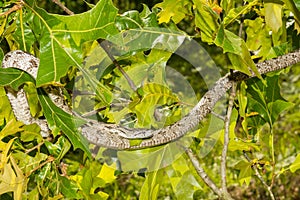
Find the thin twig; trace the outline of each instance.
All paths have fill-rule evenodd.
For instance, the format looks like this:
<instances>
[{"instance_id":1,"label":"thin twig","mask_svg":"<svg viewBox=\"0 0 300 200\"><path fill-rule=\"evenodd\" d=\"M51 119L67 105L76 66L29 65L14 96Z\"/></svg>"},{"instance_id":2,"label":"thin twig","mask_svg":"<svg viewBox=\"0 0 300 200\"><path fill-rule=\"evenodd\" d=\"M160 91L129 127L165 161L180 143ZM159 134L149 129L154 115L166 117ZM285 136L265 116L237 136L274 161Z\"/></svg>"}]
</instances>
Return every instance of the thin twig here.
<instances>
[{"instance_id":1,"label":"thin twig","mask_svg":"<svg viewBox=\"0 0 300 200\"><path fill-rule=\"evenodd\" d=\"M135 91L137 90L137 88L133 81L132 80L120 65L118 62L111 53L109 49L110 45L109 45L108 41L102 40L103 39L99 39L97 40L100 45L106 53L110 59L111 59L113 63L122 74L124 76L132 90Z\"/></svg>"},{"instance_id":2,"label":"thin twig","mask_svg":"<svg viewBox=\"0 0 300 200\"><path fill-rule=\"evenodd\" d=\"M38 166L33 169L28 173L27 172L26 177L28 177L35 171L42 168L43 166L54 161L56 159L52 156L49 156L47 160L46 161L42 163Z\"/></svg>"},{"instance_id":3,"label":"thin twig","mask_svg":"<svg viewBox=\"0 0 300 200\"><path fill-rule=\"evenodd\" d=\"M62 7L63 12L64 11L69 15L74 15L74 12L73 12L60 2L60 0L52 0L52 2L53 2L59 6L61 9Z\"/></svg>"},{"instance_id":4,"label":"thin twig","mask_svg":"<svg viewBox=\"0 0 300 200\"><path fill-rule=\"evenodd\" d=\"M44 143L44 141L37 144L37 145L29 149L27 149L26 148L25 153L28 154L32 151L36 149L39 149Z\"/></svg>"},{"instance_id":5,"label":"thin twig","mask_svg":"<svg viewBox=\"0 0 300 200\"><path fill-rule=\"evenodd\" d=\"M216 194L220 197L222 197L222 193L221 191L216 185L210 178L203 168L201 166L197 157L190 148L182 147L184 148L186 153L191 161L198 174L207 186L212 189L215 194Z\"/></svg>"},{"instance_id":6,"label":"thin twig","mask_svg":"<svg viewBox=\"0 0 300 200\"><path fill-rule=\"evenodd\" d=\"M266 188L269 193L270 196L272 200L275 200L275 197L271 189L271 188L266 182L259 172L258 169L255 164L253 166L252 164L253 171L254 169L255 174L261 182ZM246 158L248 162L252 162L251 159L250 159L245 151L243 151L243 154L245 158Z\"/></svg>"},{"instance_id":7,"label":"thin twig","mask_svg":"<svg viewBox=\"0 0 300 200\"><path fill-rule=\"evenodd\" d=\"M0 13L0 18L2 16L6 16L10 14L15 11L22 9L22 8L24 4L23 0L19 1L21 2L18 2L12 7L6 11L2 13Z\"/></svg>"},{"instance_id":8,"label":"thin twig","mask_svg":"<svg viewBox=\"0 0 300 200\"><path fill-rule=\"evenodd\" d=\"M229 195L227 188L226 168L227 154L229 143L230 137L229 139L230 125L230 121L232 113L232 109L234 104L234 100L236 95L236 84L235 82L232 86L229 98L228 108L227 110L227 114L225 118L224 137L224 141L222 153L221 158L221 167L220 165L221 171L221 186L223 194L227 196Z\"/></svg>"}]
</instances>

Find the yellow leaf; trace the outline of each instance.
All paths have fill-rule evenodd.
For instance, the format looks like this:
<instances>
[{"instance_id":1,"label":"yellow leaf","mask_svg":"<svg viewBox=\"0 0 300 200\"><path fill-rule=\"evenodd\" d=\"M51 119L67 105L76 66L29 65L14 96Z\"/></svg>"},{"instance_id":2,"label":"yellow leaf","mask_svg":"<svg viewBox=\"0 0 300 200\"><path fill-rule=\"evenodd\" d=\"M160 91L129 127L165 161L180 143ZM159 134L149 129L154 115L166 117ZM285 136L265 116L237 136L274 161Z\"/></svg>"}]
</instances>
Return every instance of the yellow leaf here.
<instances>
[{"instance_id":1,"label":"yellow leaf","mask_svg":"<svg viewBox=\"0 0 300 200\"><path fill-rule=\"evenodd\" d=\"M282 25L282 5L274 3L266 3L264 4L265 8L265 17L266 23L271 29L274 33L276 33Z\"/></svg>"},{"instance_id":2,"label":"yellow leaf","mask_svg":"<svg viewBox=\"0 0 300 200\"><path fill-rule=\"evenodd\" d=\"M116 166L108 166L108 165L104 163L104 165L102 167L100 173L96 176L102 179L107 183L109 183L113 182L116 178L116 176L114 174Z\"/></svg>"},{"instance_id":3,"label":"yellow leaf","mask_svg":"<svg viewBox=\"0 0 300 200\"><path fill-rule=\"evenodd\" d=\"M158 7L162 9L158 14L159 18L159 23L167 23L172 19L176 24L180 22L188 13L189 12L186 6L188 6L189 2L190 1L184 0L176 0L178 1L170 0L165 0L161 3L157 3L155 7Z\"/></svg>"},{"instance_id":4,"label":"yellow leaf","mask_svg":"<svg viewBox=\"0 0 300 200\"><path fill-rule=\"evenodd\" d=\"M23 131L24 130L20 127L24 125L22 122L13 120L10 120L0 132L0 140L1 140L5 137L9 135L12 135L19 132Z\"/></svg>"},{"instance_id":5,"label":"yellow leaf","mask_svg":"<svg viewBox=\"0 0 300 200\"><path fill-rule=\"evenodd\" d=\"M22 172L18 166L17 165L15 161L11 156L10 158L10 162L5 164L3 170L3 174L0 178L0 194L3 194L9 192L13 192L14 194L14 200L21 200L22 198L22 194L26 184L25 178Z\"/></svg>"},{"instance_id":6,"label":"yellow leaf","mask_svg":"<svg viewBox=\"0 0 300 200\"><path fill-rule=\"evenodd\" d=\"M8 141L10 142L6 143L2 143L4 147L3 149L0 148L3 152L4 153L0 154L1 158L0 169L2 169L4 165L8 162L9 158L9 151L15 138L12 139Z\"/></svg>"},{"instance_id":7,"label":"yellow leaf","mask_svg":"<svg viewBox=\"0 0 300 200\"><path fill-rule=\"evenodd\" d=\"M4 89L4 87L0 87L0 124L1 126L4 122L4 118L5 119L8 121L14 119L14 114L13 114L11 106L9 101L6 95L6 93Z\"/></svg>"}]
</instances>

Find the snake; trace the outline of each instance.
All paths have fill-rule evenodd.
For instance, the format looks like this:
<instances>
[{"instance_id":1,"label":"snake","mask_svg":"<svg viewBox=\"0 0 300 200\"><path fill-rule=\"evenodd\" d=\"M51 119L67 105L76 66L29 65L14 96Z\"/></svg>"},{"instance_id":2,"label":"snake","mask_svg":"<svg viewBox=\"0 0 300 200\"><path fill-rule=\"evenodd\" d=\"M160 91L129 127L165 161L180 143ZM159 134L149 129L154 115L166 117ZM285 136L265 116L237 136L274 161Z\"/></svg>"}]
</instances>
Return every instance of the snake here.
<instances>
[{"instance_id":1,"label":"snake","mask_svg":"<svg viewBox=\"0 0 300 200\"><path fill-rule=\"evenodd\" d=\"M178 121L172 124L157 130L128 128L117 124L109 124L89 119L85 119L86 123L78 127L78 131L91 143L97 146L120 150L129 150L145 148L156 146L172 142L184 136L189 131L197 126L207 115L211 113L214 106L236 82L239 82L255 76L257 74L247 75L238 71L234 71L222 77L206 92L195 106L188 114ZM34 117L30 114L30 110L24 89L20 88L17 92L7 86L6 89L8 98L16 118L26 124L36 123L40 126L42 135L47 135L51 131L46 120ZM36 79L39 65L39 59L30 54L20 50L16 50L6 54L3 59L2 64L2 68L7 68L14 67L29 73L32 77ZM300 48L296 51L256 64L257 69L259 74L265 74L274 71L286 68L300 62ZM57 90L50 90L48 94L55 105L71 115L75 115L65 101L63 95ZM132 145L131 139L141 139L140 144Z\"/></svg>"},{"instance_id":2,"label":"snake","mask_svg":"<svg viewBox=\"0 0 300 200\"><path fill-rule=\"evenodd\" d=\"M99 137L101 141L102 140L100 145L106 147L114 147L122 145L122 140L126 141L126 139L139 139L148 138L152 136L152 130L148 129L144 129L130 128L123 126L115 124L110 124L86 118L83 119L87 122L86 123L78 127L78 129L82 135L86 137L90 143L93 143L99 145ZM26 95L26 93L23 88L19 89L18 91L14 91L11 87L6 86L6 93L11 105L14 114L17 120L22 122L27 125L35 123L39 126L41 130L40 132L43 137L47 137L51 132L48 124L46 119L38 118L31 115L30 109ZM13 67L24 71L29 74L35 79L37 78L38 69L39 65L39 59L32 55L21 50L16 50L7 53L4 57L2 63L2 68L9 68ZM65 101L63 94L60 90L49 90L48 94L50 98L56 106L60 108L64 111L73 116L74 114L71 109ZM98 138L96 142L94 138L95 134Z\"/></svg>"}]
</instances>

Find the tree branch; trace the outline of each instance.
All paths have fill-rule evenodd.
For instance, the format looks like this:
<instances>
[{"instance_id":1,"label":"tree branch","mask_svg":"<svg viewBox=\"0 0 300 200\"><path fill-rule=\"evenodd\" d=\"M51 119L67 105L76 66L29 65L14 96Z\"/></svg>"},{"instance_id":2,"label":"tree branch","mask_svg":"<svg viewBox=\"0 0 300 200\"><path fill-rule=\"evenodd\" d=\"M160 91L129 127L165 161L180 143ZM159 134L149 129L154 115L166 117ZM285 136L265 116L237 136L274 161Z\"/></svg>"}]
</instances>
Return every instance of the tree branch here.
<instances>
[{"instance_id":1,"label":"tree branch","mask_svg":"<svg viewBox=\"0 0 300 200\"><path fill-rule=\"evenodd\" d=\"M193 152L192 149L188 148L182 147L185 148L185 151L192 163L198 174L207 186L212 189L214 193L218 195L220 197L222 197L222 192L215 184L210 178L205 171L201 166L197 157Z\"/></svg>"}]
</instances>

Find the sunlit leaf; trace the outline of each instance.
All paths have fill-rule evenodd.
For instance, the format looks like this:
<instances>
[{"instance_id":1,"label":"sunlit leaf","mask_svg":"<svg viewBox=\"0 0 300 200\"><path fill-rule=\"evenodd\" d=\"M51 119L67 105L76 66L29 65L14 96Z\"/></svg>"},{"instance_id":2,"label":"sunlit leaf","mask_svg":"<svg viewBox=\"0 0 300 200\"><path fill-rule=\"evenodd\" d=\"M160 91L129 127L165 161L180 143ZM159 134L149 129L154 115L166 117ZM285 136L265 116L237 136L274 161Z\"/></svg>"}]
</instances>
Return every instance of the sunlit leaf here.
<instances>
[{"instance_id":1,"label":"sunlit leaf","mask_svg":"<svg viewBox=\"0 0 300 200\"><path fill-rule=\"evenodd\" d=\"M104 163L99 174L96 176L98 177L105 181L106 183L110 183L116 180L117 177L114 175L116 166L108 166L108 165Z\"/></svg>"},{"instance_id":2,"label":"sunlit leaf","mask_svg":"<svg viewBox=\"0 0 300 200\"><path fill-rule=\"evenodd\" d=\"M159 190L161 184L160 179L161 178L163 174L163 170L159 170L147 173L146 178L143 185L141 189L140 198L141 199L146 199L153 200L157 199Z\"/></svg>"},{"instance_id":3,"label":"sunlit leaf","mask_svg":"<svg viewBox=\"0 0 300 200\"><path fill-rule=\"evenodd\" d=\"M0 126L3 125L5 120L8 121L15 119L14 116L14 112L13 114L12 109L9 101L6 95L6 91L5 91L4 87L0 86Z\"/></svg>"},{"instance_id":4,"label":"sunlit leaf","mask_svg":"<svg viewBox=\"0 0 300 200\"><path fill-rule=\"evenodd\" d=\"M191 5L189 1L187 0L182 0L176 1L175 5L173 0L165 0L164 1L155 5L155 7L157 7L161 8L161 10L158 15L159 19L159 23L167 23L172 19L176 24L180 22L187 14L190 14Z\"/></svg>"},{"instance_id":5,"label":"sunlit leaf","mask_svg":"<svg viewBox=\"0 0 300 200\"><path fill-rule=\"evenodd\" d=\"M74 181L68 179L68 178L61 176L60 175L61 189L64 198L76 199L83 198L83 196L78 193L79 188Z\"/></svg>"},{"instance_id":6,"label":"sunlit leaf","mask_svg":"<svg viewBox=\"0 0 300 200\"><path fill-rule=\"evenodd\" d=\"M91 75L81 67L83 62L81 45L85 42L101 38L105 38L109 35L113 35L118 33L114 23L117 12L116 8L112 4L109 0L98 1L98 4L89 11L81 14L77 14L69 16L50 14L35 5L34 1L26 1L25 6L33 13L35 21L39 21L42 28L40 28L41 33L36 33L42 36L40 39L40 64L38 72L38 76L36 81L38 87L47 84L60 84L60 79L65 76L70 66L75 66L82 71L85 76ZM108 104L111 101L111 95L109 89L97 81L98 80L91 79L90 84L104 103Z\"/></svg>"},{"instance_id":7,"label":"sunlit leaf","mask_svg":"<svg viewBox=\"0 0 300 200\"><path fill-rule=\"evenodd\" d=\"M120 161L122 168L123 171L138 171L139 169L146 168L150 171L156 170L162 168L163 168L169 165L175 160L183 153L181 149L174 143L170 143L170 144L160 147L155 147L147 149L131 151L122 151L118 152L118 157Z\"/></svg>"},{"instance_id":8,"label":"sunlit leaf","mask_svg":"<svg viewBox=\"0 0 300 200\"><path fill-rule=\"evenodd\" d=\"M70 150L71 146L70 142L64 137L59 137L56 143L54 144L50 142L46 141L45 140L45 144L50 154L56 158L59 161L64 157L66 153Z\"/></svg>"},{"instance_id":9,"label":"sunlit leaf","mask_svg":"<svg viewBox=\"0 0 300 200\"><path fill-rule=\"evenodd\" d=\"M238 19L243 15L248 13L252 8L254 6L259 4L259 1L255 0L250 2L245 5L236 7L237 8L230 9L229 13L226 16L223 21L225 27L232 23L236 20L240 20Z\"/></svg>"},{"instance_id":10,"label":"sunlit leaf","mask_svg":"<svg viewBox=\"0 0 300 200\"><path fill-rule=\"evenodd\" d=\"M21 199L23 191L25 187L26 181L26 179L21 170L16 163L13 158L10 158L10 162L4 165L2 177L1 175L0 180L0 194L3 194L9 192L13 192L14 194L14 200L16 200Z\"/></svg>"},{"instance_id":11,"label":"sunlit leaf","mask_svg":"<svg viewBox=\"0 0 300 200\"><path fill-rule=\"evenodd\" d=\"M282 5L274 3L264 3L265 11L265 17L266 23L271 29L274 33L278 32L279 28L281 28L282 24Z\"/></svg>"},{"instance_id":12,"label":"sunlit leaf","mask_svg":"<svg viewBox=\"0 0 300 200\"><path fill-rule=\"evenodd\" d=\"M299 9L299 5L300 5L299 1L287 0L282 1L284 2L286 7L294 14L295 20L295 30L296 28L298 35L300 32L300 11L298 8L297 10L297 5Z\"/></svg>"},{"instance_id":13,"label":"sunlit leaf","mask_svg":"<svg viewBox=\"0 0 300 200\"><path fill-rule=\"evenodd\" d=\"M289 168L292 173L296 172L299 168L300 170L300 154L298 154L295 160L289 167Z\"/></svg>"},{"instance_id":14,"label":"sunlit leaf","mask_svg":"<svg viewBox=\"0 0 300 200\"><path fill-rule=\"evenodd\" d=\"M213 43L215 36L219 26L218 19L219 17L217 13L209 6L207 1L194 0L193 2L195 7L195 21L196 27L200 29L201 33L201 40L204 42Z\"/></svg>"},{"instance_id":15,"label":"sunlit leaf","mask_svg":"<svg viewBox=\"0 0 300 200\"><path fill-rule=\"evenodd\" d=\"M137 115L138 123L137 121L137 126L142 127L146 127L150 128L152 126L150 125L155 126L155 122L154 113L157 106L164 105L172 105L170 104L175 103L179 102L179 101L178 97L174 94L166 87L165 86L153 83L154 84L148 84L143 87L144 95L140 103L136 105L134 109L135 109Z\"/></svg>"},{"instance_id":16,"label":"sunlit leaf","mask_svg":"<svg viewBox=\"0 0 300 200\"><path fill-rule=\"evenodd\" d=\"M175 192L177 198L180 199L192 200L194 199L193 197L194 193L197 189L201 189L201 187L194 175L193 175L191 171L184 172L180 180L177 185Z\"/></svg>"},{"instance_id":17,"label":"sunlit leaf","mask_svg":"<svg viewBox=\"0 0 300 200\"><path fill-rule=\"evenodd\" d=\"M12 135L21 131L23 131L22 125L23 126L24 124L22 122L13 120L10 120L6 125L0 132L0 139L2 139L7 136L10 135Z\"/></svg>"}]
</instances>

